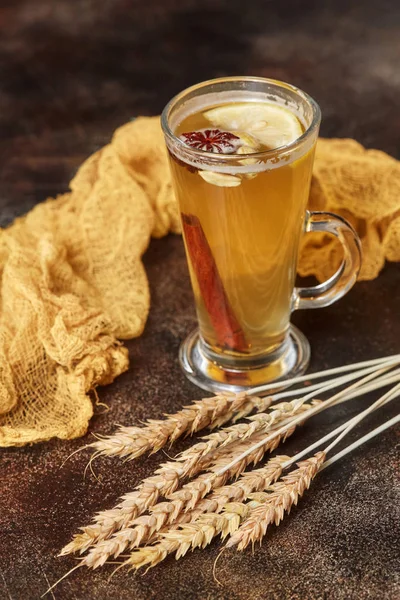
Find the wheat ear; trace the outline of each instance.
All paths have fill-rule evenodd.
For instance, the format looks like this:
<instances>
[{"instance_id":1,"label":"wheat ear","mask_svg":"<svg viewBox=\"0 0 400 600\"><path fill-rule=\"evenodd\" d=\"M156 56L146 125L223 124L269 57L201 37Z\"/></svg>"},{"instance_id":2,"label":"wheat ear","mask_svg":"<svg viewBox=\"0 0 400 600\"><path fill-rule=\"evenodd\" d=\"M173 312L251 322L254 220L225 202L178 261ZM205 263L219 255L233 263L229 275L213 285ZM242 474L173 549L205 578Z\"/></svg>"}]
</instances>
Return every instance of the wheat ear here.
<instances>
[{"instance_id":1,"label":"wheat ear","mask_svg":"<svg viewBox=\"0 0 400 600\"><path fill-rule=\"evenodd\" d=\"M61 550L60 556L78 552L82 554L97 542L108 539L115 531L125 528L131 525L133 521L151 507L156 504L160 496L168 496L178 488L181 479L187 475L190 469L191 476L212 465L214 457L210 457L208 461L204 460L196 465L193 464L189 456L187 462L170 461L162 464L156 471L154 475L144 479L138 487L133 491L124 495L121 502L112 509L99 512L94 516L92 524L80 528L80 532L73 537L72 541Z\"/></svg>"},{"instance_id":2,"label":"wheat ear","mask_svg":"<svg viewBox=\"0 0 400 600\"><path fill-rule=\"evenodd\" d=\"M305 403L301 398L290 402L283 402L274 406L270 413L258 413L248 418L249 422L245 423L241 423L223 428L218 431L202 437L200 442L195 444L176 457L175 460L184 463L185 475L191 476L201 461L212 459L213 452L221 448L226 447L239 441L244 441L260 431L267 432L276 425L295 415L303 413L306 419L308 409L309 410L323 402L319 400L314 400L309 403Z\"/></svg>"},{"instance_id":3,"label":"wheat ear","mask_svg":"<svg viewBox=\"0 0 400 600\"><path fill-rule=\"evenodd\" d=\"M177 559L185 555L189 549L193 549L197 547L205 548L211 541L214 537L220 533L223 538L237 530L242 519L246 517L249 513L249 509L246 504L239 503L230 503L224 512L220 514L212 513L201 515L197 521L188 524L177 530L170 531L163 534L164 539L154 545L146 546L133 550L130 554L128 559L123 562L118 568L127 567L130 569L138 569L144 566L153 567L160 563L170 554L175 552Z\"/></svg>"},{"instance_id":4,"label":"wheat ear","mask_svg":"<svg viewBox=\"0 0 400 600\"><path fill-rule=\"evenodd\" d=\"M244 525L240 526L241 521L247 522L257 509L254 505L263 507L262 503L253 501L246 504L242 502L230 502L226 504L222 513L207 513L199 515L195 521L184 525L180 525L178 529L167 531L161 534L162 540L153 545L136 549L130 553L129 558L120 566L125 566L131 569L138 569L144 566L154 567L172 553L176 553L176 559L183 557L189 549L202 548L206 547L216 535L221 534L223 539L230 534L229 544L242 529ZM299 468L283 478L282 484L285 489L284 500L288 510L309 485L312 478L318 470L319 459L323 461L323 457L319 458L319 454L299 464ZM270 488L274 489L278 484L274 483Z\"/></svg>"},{"instance_id":5,"label":"wheat ear","mask_svg":"<svg viewBox=\"0 0 400 600\"><path fill-rule=\"evenodd\" d=\"M69 544L61 551L62 555L78 551L83 552L98 541L109 538L116 530L129 526L135 517L157 502L162 486L159 480L153 481L160 475L157 475L144 481L138 490L126 496L121 504L114 509L100 513L95 518L95 523L87 527L82 528L82 533L77 534ZM271 433L252 446L239 455L235 453L232 460L219 469L217 474L222 475L226 472L230 473L239 465L246 459L248 453L253 454L259 447L262 456L268 446L275 438L279 441L286 433L288 429L300 423L304 419L304 415L295 415L292 421ZM367 376L319 405L309 407L307 417L312 415L332 405L345 397L348 392L361 387L377 375L386 371L391 367L386 366L372 373L372 368L365 369L363 373L368 372ZM174 484L176 489L178 485L180 475L174 473L168 483L171 490ZM311 393L298 401L298 410L313 394ZM171 469L179 470L173 462ZM204 491L204 482L201 481L201 486ZM140 513L137 505L141 503ZM194 452L192 447L188 452ZM268 426L264 432L268 430Z\"/></svg>"},{"instance_id":6,"label":"wheat ear","mask_svg":"<svg viewBox=\"0 0 400 600\"><path fill-rule=\"evenodd\" d=\"M357 440L334 456L323 464L320 470L324 469L328 464L332 464L356 448L360 447L364 443L370 440L392 426L400 422L400 413L396 416ZM147 554L144 553L145 548L141 548L133 553L129 556L129 566L132 568L138 568L147 564L153 566L168 555L168 548L158 552L153 550L157 546L146 546ZM64 575L47 589L41 597L43 598L46 594L52 591L57 585L74 571L83 565L79 563ZM251 504L247 506L242 503L238 503L238 509L236 515L245 505L244 516L248 516L248 508L251 508ZM392 400L400 394L400 389L391 390ZM282 466L292 464L293 458ZM170 541L171 548L176 542ZM123 562L120 567L125 566ZM349 424L345 424L346 429ZM229 511L229 505L226 510ZM139 563L141 558L142 564ZM175 551L172 548L171 552ZM143 554L140 556L140 551Z\"/></svg>"},{"instance_id":7,"label":"wheat ear","mask_svg":"<svg viewBox=\"0 0 400 600\"><path fill-rule=\"evenodd\" d=\"M281 480L271 486L264 498L262 502L256 501L256 506L252 508L249 515L237 531L232 536L226 544L227 548L237 546L237 550L243 550L251 543L253 544L262 539L266 532L269 525L273 523L277 526L283 518L284 514L290 512L292 506L297 504L298 500L309 487L313 479L321 467L325 459L325 452L318 452L312 457L298 463L298 468L283 476Z\"/></svg>"},{"instance_id":8,"label":"wheat ear","mask_svg":"<svg viewBox=\"0 0 400 600\"><path fill-rule=\"evenodd\" d=\"M112 509L98 513L94 518L94 523L88 526L82 527L80 533L76 534L70 543L62 549L60 555L64 555L77 552L83 553L99 541L107 539L116 531L130 526L136 518L156 503L160 496L168 497L177 489L180 479L188 475L193 475L208 467L214 458L212 451L217 448L238 439L249 440L260 427L264 433L277 423L294 414L305 412L318 401L309 405L293 401L288 403L282 403L279 408L250 423L230 427L215 434L211 434L212 439L205 438L205 442L199 442L180 455L175 462L166 462L158 468L154 476L146 478L136 490L124 496L122 502ZM261 449L260 456L264 454L265 450ZM227 456L224 452L219 458ZM242 464L250 464L246 460ZM245 450L248 446L241 446ZM221 461L217 464L222 465Z\"/></svg>"},{"instance_id":9,"label":"wheat ear","mask_svg":"<svg viewBox=\"0 0 400 600\"><path fill-rule=\"evenodd\" d=\"M155 453L168 443L172 443L185 434L191 434L206 427L213 428L218 427L230 420L235 415L246 416L252 411L259 401L265 401L242 393L234 396L220 395L196 401L174 414L167 415L164 420L148 420L144 427L119 427L115 434L108 436L99 436L97 441L87 446L95 450L95 457L101 455L132 459L136 458L147 452Z\"/></svg>"}]
</instances>

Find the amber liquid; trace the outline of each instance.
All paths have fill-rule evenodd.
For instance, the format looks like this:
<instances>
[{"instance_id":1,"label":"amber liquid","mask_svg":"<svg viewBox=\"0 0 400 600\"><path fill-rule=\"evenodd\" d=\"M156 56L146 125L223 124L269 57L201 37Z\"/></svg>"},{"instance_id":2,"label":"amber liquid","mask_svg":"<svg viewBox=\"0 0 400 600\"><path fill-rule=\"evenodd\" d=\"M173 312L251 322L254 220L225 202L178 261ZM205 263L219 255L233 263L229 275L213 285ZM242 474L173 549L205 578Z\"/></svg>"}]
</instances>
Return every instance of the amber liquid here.
<instances>
[{"instance_id":1,"label":"amber liquid","mask_svg":"<svg viewBox=\"0 0 400 600\"><path fill-rule=\"evenodd\" d=\"M201 336L212 351L226 354L254 356L272 352L282 344L288 330L300 238L302 231L312 172L313 153L312 149L299 157L268 165L259 173L240 174L241 184L235 187L218 186L204 180L193 167L171 156L171 165L175 189L183 221L183 229L191 279L194 292ZM210 127L200 112L187 116L177 127L176 134Z\"/></svg>"}]
</instances>

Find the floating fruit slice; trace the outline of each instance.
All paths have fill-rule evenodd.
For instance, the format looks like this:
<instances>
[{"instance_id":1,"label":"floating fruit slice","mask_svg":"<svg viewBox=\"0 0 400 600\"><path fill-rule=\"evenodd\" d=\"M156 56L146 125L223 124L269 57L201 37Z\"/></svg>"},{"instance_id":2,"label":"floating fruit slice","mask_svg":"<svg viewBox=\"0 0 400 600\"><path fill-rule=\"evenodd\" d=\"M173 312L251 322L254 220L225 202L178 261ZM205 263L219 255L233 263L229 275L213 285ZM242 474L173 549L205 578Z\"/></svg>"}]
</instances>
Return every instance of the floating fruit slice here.
<instances>
[{"instance_id":1,"label":"floating fruit slice","mask_svg":"<svg viewBox=\"0 0 400 600\"><path fill-rule=\"evenodd\" d=\"M240 177L228 174L209 171L199 171L199 175L208 183L221 187L238 187L241 183L241 179Z\"/></svg>"},{"instance_id":2,"label":"floating fruit slice","mask_svg":"<svg viewBox=\"0 0 400 600\"><path fill-rule=\"evenodd\" d=\"M245 158L240 161L241 164L246 165L250 165L260 164L260 161L255 158ZM238 154L250 154L255 152L255 151L252 147L244 145L245 146L240 147L238 151ZM242 176L247 179L252 179L257 176L258 172L250 172L242 174L244 175Z\"/></svg>"},{"instance_id":3,"label":"floating fruit slice","mask_svg":"<svg viewBox=\"0 0 400 600\"><path fill-rule=\"evenodd\" d=\"M257 152L262 151L262 147L256 137L242 131L237 131L236 134L240 139L242 144L237 151L238 154L249 153L253 153ZM243 149L246 148L246 150Z\"/></svg>"},{"instance_id":4,"label":"floating fruit slice","mask_svg":"<svg viewBox=\"0 0 400 600\"><path fill-rule=\"evenodd\" d=\"M239 148L237 153L240 154L251 154L257 152L253 147L245 145L244 145ZM241 161L244 164L254 164L259 161L258 160L253 158L254 159L248 159ZM248 162L248 161L252 161L253 162Z\"/></svg>"},{"instance_id":5,"label":"floating fruit slice","mask_svg":"<svg viewBox=\"0 0 400 600\"><path fill-rule=\"evenodd\" d=\"M231 131L245 132L255 138L269 149L272 149L287 145L295 140L302 135L302 130L301 125L295 114L288 109L276 104L247 102L249 103L233 103L225 105L209 110L204 113L204 117L215 127L219 127Z\"/></svg>"}]
</instances>

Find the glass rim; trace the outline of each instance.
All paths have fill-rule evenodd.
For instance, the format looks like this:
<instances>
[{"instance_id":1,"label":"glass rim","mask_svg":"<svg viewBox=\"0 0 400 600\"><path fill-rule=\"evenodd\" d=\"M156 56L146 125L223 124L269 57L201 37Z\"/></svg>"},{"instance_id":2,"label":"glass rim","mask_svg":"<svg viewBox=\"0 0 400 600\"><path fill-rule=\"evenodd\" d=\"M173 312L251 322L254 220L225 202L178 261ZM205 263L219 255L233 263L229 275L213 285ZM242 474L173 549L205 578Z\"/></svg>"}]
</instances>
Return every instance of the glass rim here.
<instances>
[{"instance_id":1,"label":"glass rim","mask_svg":"<svg viewBox=\"0 0 400 600\"><path fill-rule=\"evenodd\" d=\"M315 131L319 126L321 119L321 111L317 102L308 94L296 86L280 80L255 76L230 76L207 80L196 84L184 89L173 97L164 108L161 115L161 126L165 136L176 143L185 151L200 159L212 159L216 161L228 162L233 159L236 160L245 156L250 156L254 158L265 158L293 150L302 145ZM308 103L312 110L312 119L310 124L300 136L288 144L273 149L265 150L249 154L241 154L233 153L227 154L210 152L193 148L187 144L177 136L173 132L169 125L169 116L175 104L189 93L207 86L211 84L229 82L247 82L251 82L268 83L295 93Z\"/></svg>"}]
</instances>

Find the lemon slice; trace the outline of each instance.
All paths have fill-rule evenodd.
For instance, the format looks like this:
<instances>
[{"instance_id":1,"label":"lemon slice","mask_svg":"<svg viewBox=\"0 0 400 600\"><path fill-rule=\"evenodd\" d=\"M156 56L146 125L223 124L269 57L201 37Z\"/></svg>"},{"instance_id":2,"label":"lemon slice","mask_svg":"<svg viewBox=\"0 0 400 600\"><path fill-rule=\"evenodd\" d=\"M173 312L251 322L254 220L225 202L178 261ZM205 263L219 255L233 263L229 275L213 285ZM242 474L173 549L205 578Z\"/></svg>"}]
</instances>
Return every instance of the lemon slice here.
<instances>
[{"instance_id":1,"label":"lemon slice","mask_svg":"<svg viewBox=\"0 0 400 600\"><path fill-rule=\"evenodd\" d=\"M219 127L232 132L240 130L247 133L260 142L269 149L272 149L287 145L295 140L302 135L302 130L301 125L296 116L288 109L276 104L247 102L249 103L233 103L215 108L205 112L204 117L215 127Z\"/></svg>"}]
</instances>

